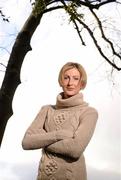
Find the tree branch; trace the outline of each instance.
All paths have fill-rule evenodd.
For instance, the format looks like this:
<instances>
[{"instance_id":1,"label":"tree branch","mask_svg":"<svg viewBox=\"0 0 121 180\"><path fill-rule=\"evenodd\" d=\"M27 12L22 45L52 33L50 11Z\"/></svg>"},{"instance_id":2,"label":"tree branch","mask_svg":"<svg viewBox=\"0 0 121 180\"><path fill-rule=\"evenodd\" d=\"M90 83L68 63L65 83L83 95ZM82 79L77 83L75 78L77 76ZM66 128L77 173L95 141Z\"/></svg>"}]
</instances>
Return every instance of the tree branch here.
<instances>
[{"instance_id":1,"label":"tree branch","mask_svg":"<svg viewBox=\"0 0 121 180\"><path fill-rule=\"evenodd\" d=\"M98 9L102 6L106 4L112 3L117 1L116 0L112 0L102 1L103 2L99 1L101 0L97 1L98 3L94 5L95 4L91 4L89 0L85 0L87 4L86 6L91 8L92 9Z\"/></svg>"},{"instance_id":2,"label":"tree branch","mask_svg":"<svg viewBox=\"0 0 121 180\"><path fill-rule=\"evenodd\" d=\"M109 38L106 37L104 32L103 29L101 21L99 19L96 14L93 10L89 8L91 12L95 18L99 26L99 29L101 33L103 39L109 44L112 51L114 55L116 55L121 61L121 57L115 50L113 44L109 39Z\"/></svg>"},{"instance_id":3,"label":"tree branch","mask_svg":"<svg viewBox=\"0 0 121 180\"><path fill-rule=\"evenodd\" d=\"M70 0L64 0L64 2L68 1L67 2L71 1L69 2L74 2L79 6L84 5L82 6L90 7L92 9L98 9L102 6L109 3L118 2L115 0L108 0L101 2L101 0L97 1L98 0L94 1L90 1L86 0L85 1L79 0L72 0L74 1ZM63 1L61 0L60 0L61 2ZM95 3L97 4L92 4Z\"/></svg>"},{"instance_id":4,"label":"tree branch","mask_svg":"<svg viewBox=\"0 0 121 180\"><path fill-rule=\"evenodd\" d=\"M0 63L0 65L6 68L6 66L2 63Z\"/></svg>"},{"instance_id":5,"label":"tree branch","mask_svg":"<svg viewBox=\"0 0 121 180\"><path fill-rule=\"evenodd\" d=\"M44 10L43 13L45 13L55 10L64 8L64 6L55 6L57 7L52 7Z\"/></svg>"},{"instance_id":6,"label":"tree branch","mask_svg":"<svg viewBox=\"0 0 121 180\"><path fill-rule=\"evenodd\" d=\"M78 33L80 40L81 38L82 45L86 46L86 45L82 37L80 32L81 32L79 29L79 28L75 20L72 20L75 26L76 31L77 29L77 35Z\"/></svg>"},{"instance_id":7,"label":"tree branch","mask_svg":"<svg viewBox=\"0 0 121 180\"><path fill-rule=\"evenodd\" d=\"M3 21L9 22L9 16L7 19L6 17L3 13L0 7L0 16L2 17Z\"/></svg>"},{"instance_id":8,"label":"tree branch","mask_svg":"<svg viewBox=\"0 0 121 180\"><path fill-rule=\"evenodd\" d=\"M2 47L0 45L0 49L4 50L9 54L11 53L6 49L8 48Z\"/></svg>"},{"instance_id":9,"label":"tree branch","mask_svg":"<svg viewBox=\"0 0 121 180\"><path fill-rule=\"evenodd\" d=\"M71 4L71 5L68 6L64 1L65 0L61 0L61 1L63 4L66 11L70 16L70 19L74 22L76 22L77 21L78 22L87 30L93 40L95 45L103 58L113 67L119 71L121 70L121 68L116 65L114 61L113 59L113 61L109 60L109 59L103 52L103 51L100 46L96 38L95 37L93 32L87 24L82 21L83 17L82 19L82 15L81 17L80 14L78 14L75 6ZM92 9L93 8L88 7L92 13L93 15L96 19L100 30L103 38L108 44L110 44L111 49L113 53L113 55L114 55L120 59L121 59L121 57L115 50L113 44L105 35L103 31L101 22L102 21L98 20L98 18ZM76 29L78 33L79 35L80 33L79 28L77 24L77 23L76 24ZM80 36L81 41L82 41L82 37ZM86 2L90 2L87 0L86 0Z\"/></svg>"},{"instance_id":10,"label":"tree branch","mask_svg":"<svg viewBox=\"0 0 121 180\"><path fill-rule=\"evenodd\" d=\"M121 70L121 68L116 65L116 64L111 62L103 52L101 48L93 34L93 33L89 27L80 19L77 17L76 18L76 19L79 23L83 25L86 30L87 30L94 42L94 43L96 46L102 57L113 67L119 71Z\"/></svg>"}]
</instances>

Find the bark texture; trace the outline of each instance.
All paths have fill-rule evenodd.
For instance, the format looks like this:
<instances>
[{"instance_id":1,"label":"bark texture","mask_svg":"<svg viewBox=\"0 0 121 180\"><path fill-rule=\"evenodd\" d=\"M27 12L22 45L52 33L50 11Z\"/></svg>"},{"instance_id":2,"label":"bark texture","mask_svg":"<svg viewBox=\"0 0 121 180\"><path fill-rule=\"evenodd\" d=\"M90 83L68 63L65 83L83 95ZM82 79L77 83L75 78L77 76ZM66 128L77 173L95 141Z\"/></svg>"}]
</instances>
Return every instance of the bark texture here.
<instances>
[{"instance_id":1,"label":"bark texture","mask_svg":"<svg viewBox=\"0 0 121 180\"><path fill-rule=\"evenodd\" d=\"M39 24L42 17L43 13L37 15L36 17L35 17L32 12L31 14L25 23L22 29L19 33L17 37L13 46L12 50L8 63L6 70L5 76L0 90L0 143L1 145L2 141L6 125L9 119L12 115L13 114L12 105L13 98L15 93L16 89L21 82L20 79L20 72L21 68L24 58L28 51L29 51L32 49L30 45L30 43L32 36Z\"/></svg>"}]
</instances>

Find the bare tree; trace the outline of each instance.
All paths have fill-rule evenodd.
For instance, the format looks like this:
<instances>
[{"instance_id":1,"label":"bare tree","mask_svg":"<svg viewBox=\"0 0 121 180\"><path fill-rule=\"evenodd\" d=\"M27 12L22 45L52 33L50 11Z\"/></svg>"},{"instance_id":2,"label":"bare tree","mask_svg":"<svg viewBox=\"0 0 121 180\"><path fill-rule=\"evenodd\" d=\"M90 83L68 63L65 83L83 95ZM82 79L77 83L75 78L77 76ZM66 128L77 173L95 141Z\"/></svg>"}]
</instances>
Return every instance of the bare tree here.
<instances>
[{"instance_id":1,"label":"bare tree","mask_svg":"<svg viewBox=\"0 0 121 180\"><path fill-rule=\"evenodd\" d=\"M86 30L89 34L93 41L101 56L115 69L119 71L121 70L121 66L119 66L121 59L121 49L119 45L113 39L109 38L104 27L104 23L98 15L98 10L103 6L110 3L114 3L119 4L119 2L115 0L59 0L36 0L33 2L30 0L33 6L33 9L31 13L20 32L19 32L17 36L10 55L2 85L0 91L0 141L1 143L4 134L5 128L9 118L13 115L12 105L12 101L17 87L20 83L20 72L21 68L24 58L28 51L32 50L30 43L32 37L42 18L45 13L59 9L63 9L67 13L77 32L81 41L82 45L87 45L83 35L83 31ZM108 54L102 44L98 41L97 33L95 33L97 30L107 47L108 45ZM90 16L88 17L88 21L85 21L85 11L82 10L84 9L90 13L92 20L93 18L93 23L89 23Z\"/></svg>"}]
</instances>

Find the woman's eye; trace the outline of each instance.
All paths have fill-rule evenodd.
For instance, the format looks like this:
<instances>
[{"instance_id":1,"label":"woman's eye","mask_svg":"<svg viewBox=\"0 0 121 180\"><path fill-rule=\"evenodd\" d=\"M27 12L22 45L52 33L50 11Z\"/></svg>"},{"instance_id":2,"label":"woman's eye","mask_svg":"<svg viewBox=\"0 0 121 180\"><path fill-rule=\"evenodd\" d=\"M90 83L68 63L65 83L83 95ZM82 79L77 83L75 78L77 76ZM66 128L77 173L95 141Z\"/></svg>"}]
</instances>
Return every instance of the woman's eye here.
<instances>
[{"instance_id":1,"label":"woman's eye","mask_svg":"<svg viewBox=\"0 0 121 180\"><path fill-rule=\"evenodd\" d=\"M64 79L67 80L68 78L68 76L65 76Z\"/></svg>"},{"instance_id":2,"label":"woman's eye","mask_svg":"<svg viewBox=\"0 0 121 180\"><path fill-rule=\"evenodd\" d=\"M79 77L74 77L74 80L79 80Z\"/></svg>"}]
</instances>

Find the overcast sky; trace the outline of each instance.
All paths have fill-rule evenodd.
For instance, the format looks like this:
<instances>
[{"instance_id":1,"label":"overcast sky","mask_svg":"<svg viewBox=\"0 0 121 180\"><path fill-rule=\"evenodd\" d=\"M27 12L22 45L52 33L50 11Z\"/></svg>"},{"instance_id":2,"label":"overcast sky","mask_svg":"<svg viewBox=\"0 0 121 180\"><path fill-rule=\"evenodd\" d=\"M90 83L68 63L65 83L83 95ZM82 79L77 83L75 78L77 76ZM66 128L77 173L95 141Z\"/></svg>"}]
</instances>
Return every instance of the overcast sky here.
<instances>
[{"instance_id":1,"label":"overcast sky","mask_svg":"<svg viewBox=\"0 0 121 180\"><path fill-rule=\"evenodd\" d=\"M110 73L110 68L100 56L93 45L89 40L89 46L82 47L77 35L72 26L68 24L65 16L61 13L50 13L44 17L36 31L32 39L31 44L33 50L26 55L21 72L21 80L22 82L17 89L14 99L13 104L14 115L10 119L8 123L0 152L0 180L35 180L39 161L41 157L41 150L27 151L22 150L21 141L26 130L38 112L42 105L47 104L55 104L56 96L61 90L57 81L58 77L58 73L62 65L68 61L75 61L81 63L86 69L88 76L88 81L87 88L83 91L85 100L92 106L93 106L99 111L99 117L94 135L85 152L88 174L88 180L100 180L104 179L115 180L119 180L121 175L120 172L120 155L121 138L120 133L120 107L121 109L120 103L121 97L119 84L120 80L120 74L115 71L113 78L115 85L113 85ZM31 9L28 5L29 3L24 4L23 1L12 0L10 1L1 1L5 7L4 12L10 16L11 24L3 24L2 20L0 23L0 35L5 38L0 39L0 46L12 43L15 36L22 26ZM8 53L6 51L2 51L3 60L7 62ZM4 73L0 72L0 77L1 83ZM111 14L114 14L114 8L112 8ZM7 37L9 41L5 41ZM6 33L9 35L6 37Z\"/></svg>"}]
</instances>

